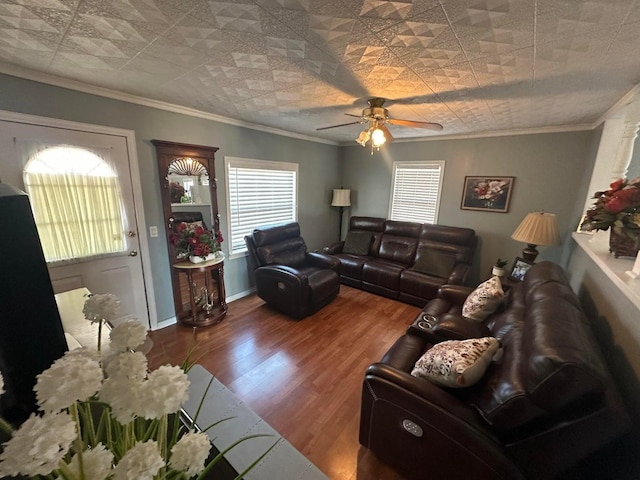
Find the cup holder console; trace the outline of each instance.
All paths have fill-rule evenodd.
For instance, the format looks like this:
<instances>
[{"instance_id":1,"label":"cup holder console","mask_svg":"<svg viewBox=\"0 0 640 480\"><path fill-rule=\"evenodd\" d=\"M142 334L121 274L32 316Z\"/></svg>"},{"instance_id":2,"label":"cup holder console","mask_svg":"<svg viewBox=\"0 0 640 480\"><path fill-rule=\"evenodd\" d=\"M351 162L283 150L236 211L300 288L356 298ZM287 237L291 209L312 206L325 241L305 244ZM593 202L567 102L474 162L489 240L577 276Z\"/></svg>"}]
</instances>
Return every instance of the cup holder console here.
<instances>
[{"instance_id":1,"label":"cup holder console","mask_svg":"<svg viewBox=\"0 0 640 480\"><path fill-rule=\"evenodd\" d=\"M419 317L416 323L417 327L422 330L429 330L434 326L437 321L436 317L430 314L423 313Z\"/></svg>"},{"instance_id":2,"label":"cup holder console","mask_svg":"<svg viewBox=\"0 0 640 480\"><path fill-rule=\"evenodd\" d=\"M407 333L427 338L434 342L436 333L432 330L438 324L438 318L431 314L421 312L408 328Z\"/></svg>"}]
</instances>

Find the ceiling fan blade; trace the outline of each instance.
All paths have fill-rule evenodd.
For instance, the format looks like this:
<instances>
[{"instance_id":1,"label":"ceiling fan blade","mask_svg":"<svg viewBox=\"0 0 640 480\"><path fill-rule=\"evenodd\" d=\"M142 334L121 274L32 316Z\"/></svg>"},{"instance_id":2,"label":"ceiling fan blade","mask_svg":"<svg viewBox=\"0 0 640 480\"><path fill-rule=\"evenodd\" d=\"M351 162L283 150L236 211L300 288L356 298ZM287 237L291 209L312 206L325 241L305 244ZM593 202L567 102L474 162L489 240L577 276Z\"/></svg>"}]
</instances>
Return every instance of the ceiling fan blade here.
<instances>
[{"instance_id":1,"label":"ceiling fan blade","mask_svg":"<svg viewBox=\"0 0 640 480\"><path fill-rule=\"evenodd\" d=\"M363 123L360 121L356 121L358 122L352 122L336 125L325 127L317 128L316 131L324 130L334 128L350 125L358 124Z\"/></svg>"},{"instance_id":2,"label":"ceiling fan blade","mask_svg":"<svg viewBox=\"0 0 640 480\"><path fill-rule=\"evenodd\" d=\"M347 113L345 113L345 115L358 118L362 118L362 115L358 115Z\"/></svg>"},{"instance_id":3,"label":"ceiling fan blade","mask_svg":"<svg viewBox=\"0 0 640 480\"><path fill-rule=\"evenodd\" d=\"M404 126L408 127L421 128L439 131L443 129L443 127L441 124L429 122L423 122L407 120L395 119L388 119L386 122L395 125Z\"/></svg>"}]
</instances>

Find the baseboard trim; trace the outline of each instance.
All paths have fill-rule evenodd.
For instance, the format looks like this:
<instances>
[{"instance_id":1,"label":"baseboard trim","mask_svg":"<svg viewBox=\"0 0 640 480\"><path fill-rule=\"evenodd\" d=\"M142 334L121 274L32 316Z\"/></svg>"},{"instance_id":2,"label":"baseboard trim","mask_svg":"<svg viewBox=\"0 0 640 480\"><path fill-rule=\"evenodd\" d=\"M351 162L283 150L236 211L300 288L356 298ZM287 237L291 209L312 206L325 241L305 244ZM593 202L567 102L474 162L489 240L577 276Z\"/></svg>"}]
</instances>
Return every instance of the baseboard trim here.
<instances>
[{"instance_id":1,"label":"baseboard trim","mask_svg":"<svg viewBox=\"0 0 640 480\"><path fill-rule=\"evenodd\" d=\"M255 293L255 288L251 288L251 289L240 292L231 296L227 297L227 303L230 303L234 301L248 296L254 293Z\"/></svg>"},{"instance_id":2,"label":"baseboard trim","mask_svg":"<svg viewBox=\"0 0 640 480\"><path fill-rule=\"evenodd\" d=\"M251 289L240 292L231 296L227 298L227 304L231 303L236 300L246 297L255 293L255 288L251 288ZM155 327L150 330L154 330L153 331L168 327L177 323L177 318L174 316L157 323Z\"/></svg>"},{"instance_id":3,"label":"baseboard trim","mask_svg":"<svg viewBox=\"0 0 640 480\"><path fill-rule=\"evenodd\" d=\"M174 316L160 322L156 323L156 328L152 328L152 330L157 330L173 325L177 323L177 318Z\"/></svg>"}]
</instances>

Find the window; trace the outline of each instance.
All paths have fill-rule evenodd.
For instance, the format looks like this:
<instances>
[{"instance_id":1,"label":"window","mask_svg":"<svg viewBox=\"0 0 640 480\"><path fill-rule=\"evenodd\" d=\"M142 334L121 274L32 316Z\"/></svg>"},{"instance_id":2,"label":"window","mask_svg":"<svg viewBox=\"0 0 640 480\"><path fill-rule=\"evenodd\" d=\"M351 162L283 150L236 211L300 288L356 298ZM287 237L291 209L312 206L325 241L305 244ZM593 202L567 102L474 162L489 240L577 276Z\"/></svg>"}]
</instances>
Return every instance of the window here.
<instances>
[{"instance_id":1,"label":"window","mask_svg":"<svg viewBox=\"0 0 640 480\"><path fill-rule=\"evenodd\" d=\"M297 186L298 164L244 159L240 158L225 157L225 161L227 180L227 200L229 225L230 255L246 252L244 237L252 232L257 227L286 222L297 221Z\"/></svg>"},{"instance_id":2,"label":"window","mask_svg":"<svg viewBox=\"0 0 640 480\"><path fill-rule=\"evenodd\" d=\"M393 220L418 222L423 223L437 223L442 181L444 170L444 161L434 161L430 162L394 162L389 218Z\"/></svg>"},{"instance_id":3,"label":"window","mask_svg":"<svg viewBox=\"0 0 640 480\"><path fill-rule=\"evenodd\" d=\"M45 257L48 262L80 258L123 251L127 249L124 233L125 220L117 175L102 157L82 148L65 145L45 148L34 154L29 160L24 171L25 188L29 196Z\"/></svg>"}]
</instances>

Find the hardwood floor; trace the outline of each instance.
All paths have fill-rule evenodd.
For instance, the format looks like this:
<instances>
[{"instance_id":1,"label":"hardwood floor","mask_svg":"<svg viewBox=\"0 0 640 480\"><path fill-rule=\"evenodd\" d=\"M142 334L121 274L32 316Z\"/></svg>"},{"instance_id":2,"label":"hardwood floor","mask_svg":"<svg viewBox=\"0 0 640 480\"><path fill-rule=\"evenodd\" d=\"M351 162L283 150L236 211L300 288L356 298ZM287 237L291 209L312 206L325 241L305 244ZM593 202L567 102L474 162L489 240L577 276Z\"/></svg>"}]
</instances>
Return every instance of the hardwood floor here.
<instances>
[{"instance_id":1,"label":"hardwood floor","mask_svg":"<svg viewBox=\"0 0 640 480\"><path fill-rule=\"evenodd\" d=\"M295 321L269 308L255 294L230 303L228 315L221 324L196 329L175 325L151 333L154 346L148 356L152 368L165 363L180 364L194 340L197 346L195 358L304 455L333 480L393 480L401 478L358 444L359 415L362 381L366 367L379 359L408 326L421 309L342 285L337 299L315 314L300 321Z\"/></svg>"}]
</instances>

